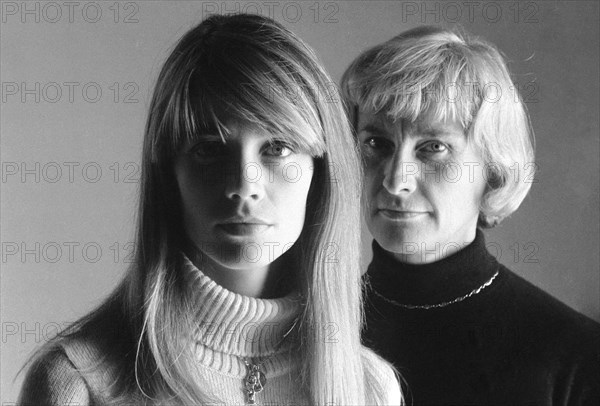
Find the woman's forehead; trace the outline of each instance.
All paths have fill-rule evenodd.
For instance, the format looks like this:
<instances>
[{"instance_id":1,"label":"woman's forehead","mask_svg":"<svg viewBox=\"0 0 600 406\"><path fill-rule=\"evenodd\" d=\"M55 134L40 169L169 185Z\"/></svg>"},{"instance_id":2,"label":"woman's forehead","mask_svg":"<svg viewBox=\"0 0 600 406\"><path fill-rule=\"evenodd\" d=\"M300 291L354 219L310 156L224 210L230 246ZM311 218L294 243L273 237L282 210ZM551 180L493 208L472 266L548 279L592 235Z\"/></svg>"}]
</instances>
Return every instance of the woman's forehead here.
<instances>
[{"instance_id":1,"label":"woman's forehead","mask_svg":"<svg viewBox=\"0 0 600 406\"><path fill-rule=\"evenodd\" d=\"M444 115L439 114L436 109L430 108L418 116L416 120L412 120L404 117L396 117L392 116L386 112L376 112L368 109L366 110L360 109L358 119L359 131L363 130L368 127L370 129L385 132L395 132L399 129L404 129L408 128L413 129L420 133L428 133L432 135L454 133L464 134L465 130L459 120L451 117L448 114Z\"/></svg>"},{"instance_id":2,"label":"woman's forehead","mask_svg":"<svg viewBox=\"0 0 600 406\"><path fill-rule=\"evenodd\" d=\"M239 140L248 137L270 139L274 137L275 135L273 131L265 128L254 123L237 120L230 120L225 122L218 128L215 126L199 133L197 138L202 139L209 139L218 138L222 140L226 143L232 141Z\"/></svg>"}]
</instances>

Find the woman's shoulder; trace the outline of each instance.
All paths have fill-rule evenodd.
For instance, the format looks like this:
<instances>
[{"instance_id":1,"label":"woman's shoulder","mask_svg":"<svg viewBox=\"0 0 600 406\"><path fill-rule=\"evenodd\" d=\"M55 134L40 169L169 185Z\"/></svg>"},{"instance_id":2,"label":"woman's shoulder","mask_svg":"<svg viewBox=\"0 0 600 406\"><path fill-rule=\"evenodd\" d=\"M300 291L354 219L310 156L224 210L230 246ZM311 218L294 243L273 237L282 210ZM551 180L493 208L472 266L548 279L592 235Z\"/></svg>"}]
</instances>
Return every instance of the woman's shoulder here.
<instances>
[{"instance_id":1,"label":"woman's shoulder","mask_svg":"<svg viewBox=\"0 0 600 406\"><path fill-rule=\"evenodd\" d=\"M383 405L399 405L403 404L401 391L397 373L390 363L386 361L372 350L363 346L361 350L361 355L365 371L365 377L367 384L367 390L371 389L383 394L385 399Z\"/></svg>"},{"instance_id":2,"label":"woman's shoulder","mask_svg":"<svg viewBox=\"0 0 600 406\"><path fill-rule=\"evenodd\" d=\"M506 280L505 287L501 290L506 304L502 307L505 311L499 321L506 332L504 342L513 343L513 348L518 348L528 355L527 359L536 358L543 367L544 373L548 375L552 372L563 377L566 382L590 382L597 393L599 386L595 382L600 376L600 367L597 361L600 357L600 324L566 305L551 295L514 273L504 268L504 273ZM512 341L506 338L512 336Z\"/></svg>"},{"instance_id":3,"label":"woman's shoulder","mask_svg":"<svg viewBox=\"0 0 600 406\"><path fill-rule=\"evenodd\" d=\"M31 362L22 387L18 404L22 406L35 405L53 405L60 406L73 404L82 405L90 405L90 395L85 379L60 345L53 345L40 351Z\"/></svg>"},{"instance_id":4,"label":"woman's shoulder","mask_svg":"<svg viewBox=\"0 0 600 406\"><path fill-rule=\"evenodd\" d=\"M501 291L511 306L517 309L519 317L531 322L538 328L551 330L555 334L562 332L569 336L576 336L582 338L597 337L600 332L600 324L573 309L550 294L515 273L504 266L501 266L501 272L504 282Z\"/></svg>"},{"instance_id":5,"label":"woman's shoulder","mask_svg":"<svg viewBox=\"0 0 600 406\"><path fill-rule=\"evenodd\" d=\"M37 351L27 365L28 371L21 392L19 405L61 405L74 404L83 405L100 403L104 404L107 399L115 399L127 392L128 376L121 371L130 370L128 348L119 337L119 332L113 329L99 328L94 323L84 327L80 326L62 333Z\"/></svg>"}]
</instances>

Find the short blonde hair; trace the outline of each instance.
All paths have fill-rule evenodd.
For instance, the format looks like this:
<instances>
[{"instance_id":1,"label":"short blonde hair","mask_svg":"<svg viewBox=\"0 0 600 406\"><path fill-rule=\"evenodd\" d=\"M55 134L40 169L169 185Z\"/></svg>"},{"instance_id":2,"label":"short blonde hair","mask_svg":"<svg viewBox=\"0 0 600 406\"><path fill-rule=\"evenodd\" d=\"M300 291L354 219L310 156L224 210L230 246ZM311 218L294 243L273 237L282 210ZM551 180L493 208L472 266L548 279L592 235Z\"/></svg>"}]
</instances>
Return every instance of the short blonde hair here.
<instances>
[{"instance_id":1,"label":"short blonde hair","mask_svg":"<svg viewBox=\"0 0 600 406\"><path fill-rule=\"evenodd\" d=\"M461 123L469 140L476 144L485 162L486 179L488 184L480 206L479 227L493 227L518 208L530 189L534 173L534 138L526 109L511 78L504 59L496 47L479 39L437 27L423 26L405 32L362 53L350 66L343 75L341 88L356 125L358 107L386 113L392 120L403 119L413 121L426 112L432 113L435 120L450 118Z\"/></svg>"}]
</instances>

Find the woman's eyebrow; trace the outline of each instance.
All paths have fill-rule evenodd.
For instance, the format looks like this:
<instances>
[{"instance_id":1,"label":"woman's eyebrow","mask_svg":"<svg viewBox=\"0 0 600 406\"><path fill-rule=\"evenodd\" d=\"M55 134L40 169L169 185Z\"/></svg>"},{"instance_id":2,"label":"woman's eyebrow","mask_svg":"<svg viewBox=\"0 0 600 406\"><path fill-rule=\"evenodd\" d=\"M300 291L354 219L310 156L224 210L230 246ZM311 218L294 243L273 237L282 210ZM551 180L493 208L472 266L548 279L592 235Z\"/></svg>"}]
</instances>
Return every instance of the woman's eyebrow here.
<instances>
[{"instance_id":1,"label":"woman's eyebrow","mask_svg":"<svg viewBox=\"0 0 600 406\"><path fill-rule=\"evenodd\" d=\"M211 133L202 131L198 133L187 140L183 145L184 150L188 152L193 151L198 144L208 142L220 142L225 144L227 142L217 133Z\"/></svg>"},{"instance_id":2,"label":"woman's eyebrow","mask_svg":"<svg viewBox=\"0 0 600 406\"><path fill-rule=\"evenodd\" d=\"M387 131L377 125L372 123L369 123L364 126L360 128L359 127L359 132L367 132L374 135L386 135Z\"/></svg>"},{"instance_id":3,"label":"woman's eyebrow","mask_svg":"<svg viewBox=\"0 0 600 406\"><path fill-rule=\"evenodd\" d=\"M415 131L415 136L422 137L427 137L425 136L434 137L439 137L443 138L452 137L462 136L464 135L462 131L460 131L443 127L423 127L425 128L420 128Z\"/></svg>"},{"instance_id":4,"label":"woman's eyebrow","mask_svg":"<svg viewBox=\"0 0 600 406\"><path fill-rule=\"evenodd\" d=\"M217 140L225 142L225 141L217 131L212 132L208 131L203 131L199 133L193 138L192 142L211 140Z\"/></svg>"}]
</instances>

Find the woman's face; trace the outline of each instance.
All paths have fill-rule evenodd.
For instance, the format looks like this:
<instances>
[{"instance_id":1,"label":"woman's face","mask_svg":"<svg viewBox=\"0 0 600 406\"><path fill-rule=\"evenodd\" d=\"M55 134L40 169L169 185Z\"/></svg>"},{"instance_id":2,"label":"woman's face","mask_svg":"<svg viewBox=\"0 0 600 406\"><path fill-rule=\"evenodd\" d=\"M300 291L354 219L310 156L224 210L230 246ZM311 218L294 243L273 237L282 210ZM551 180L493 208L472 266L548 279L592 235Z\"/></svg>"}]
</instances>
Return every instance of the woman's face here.
<instances>
[{"instance_id":1,"label":"woman's face","mask_svg":"<svg viewBox=\"0 0 600 406\"><path fill-rule=\"evenodd\" d=\"M176 159L175 172L182 204L184 227L188 237L202 255L213 267L241 270L266 267L278 258L298 239L304 224L307 197L313 173L313 158L306 153L291 150L283 140L274 139L252 126L233 122L226 124L231 133L224 144L218 133L204 134L193 143L185 146Z\"/></svg>"},{"instance_id":2,"label":"woman's face","mask_svg":"<svg viewBox=\"0 0 600 406\"><path fill-rule=\"evenodd\" d=\"M359 114L358 135L361 151L365 164L365 181L366 219L369 229L379 244L402 261L416 264L434 262L459 250L474 239L479 212L479 207L486 185L483 160L472 143L468 142L460 123L452 120L441 121L432 119L426 114L414 123L403 120L392 121L385 115L361 110Z\"/></svg>"}]
</instances>

